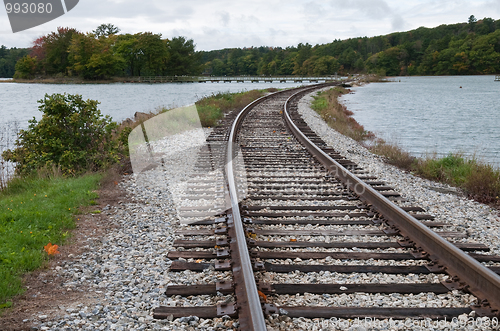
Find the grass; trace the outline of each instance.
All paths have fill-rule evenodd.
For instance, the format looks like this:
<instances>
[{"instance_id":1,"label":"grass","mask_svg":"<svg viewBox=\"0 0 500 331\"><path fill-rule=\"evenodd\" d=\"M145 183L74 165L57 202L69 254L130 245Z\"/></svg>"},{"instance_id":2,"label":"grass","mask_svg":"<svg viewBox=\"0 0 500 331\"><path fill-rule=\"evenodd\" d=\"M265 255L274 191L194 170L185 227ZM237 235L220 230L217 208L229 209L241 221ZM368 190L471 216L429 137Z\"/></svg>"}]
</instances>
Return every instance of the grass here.
<instances>
[{"instance_id":1,"label":"grass","mask_svg":"<svg viewBox=\"0 0 500 331\"><path fill-rule=\"evenodd\" d=\"M500 169L495 169L490 165L479 162L475 157L468 159L459 154L450 154L443 158L433 158L419 159L414 166L415 173L426 178L446 183L460 188L470 197L479 202L499 205L500 187Z\"/></svg>"},{"instance_id":2,"label":"grass","mask_svg":"<svg viewBox=\"0 0 500 331\"><path fill-rule=\"evenodd\" d=\"M353 118L352 117L353 113L338 101L338 97L350 91L341 87L336 87L323 92L319 92L312 103L312 107L323 119L330 126L342 134L347 136L359 142L371 139L374 137L372 133L368 131Z\"/></svg>"},{"instance_id":3,"label":"grass","mask_svg":"<svg viewBox=\"0 0 500 331\"><path fill-rule=\"evenodd\" d=\"M390 144L385 141L381 139L376 139L375 143L367 147L373 153L384 157L386 162L393 165L405 170L412 171L417 163L417 158L413 156L402 148L395 144Z\"/></svg>"},{"instance_id":4,"label":"grass","mask_svg":"<svg viewBox=\"0 0 500 331\"><path fill-rule=\"evenodd\" d=\"M274 88L270 88L265 90L253 90L239 93L221 92L204 97L198 100L195 104L202 127L213 127L219 124L226 114L234 110L241 110L248 104L268 92L274 92L278 90ZM127 119L119 124L119 131L127 132L127 134L144 122L158 115L169 111L171 109L163 108L159 108L154 111L147 113L141 113L139 117L135 119Z\"/></svg>"},{"instance_id":5,"label":"grass","mask_svg":"<svg viewBox=\"0 0 500 331\"><path fill-rule=\"evenodd\" d=\"M396 144L389 143L381 139L377 139L374 134L366 130L352 118L352 112L346 109L346 107L338 102L338 97L350 91L343 88L337 87L318 94L312 104L312 108L333 128L339 132L359 142L373 153L384 157L386 162L425 178L454 186L462 189L467 196L479 202L489 204L500 208L500 170L482 162L473 157L469 159L460 154L451 154L443 158L438 158L434 156L429 156L425 158L416 158Z\"/></svg>"},{"instance_id":6,"label":"grass","mask_svg":"<svg viewBox=\"0 0 500 331\"><path fill-rule=\"evenodd\" d=\"M196 102L196 105L202 126L205 127L212 127L218 125L225 115L226 114L234 110L241 110L248 104L262 96L267 92L273 92L277 89L270 89L266 90L252 90L247 92L233 93L229 93L229 92L213 94L210 96L205 97Z\"/></svg>"},{"instance_id":7,"label":"grass","mask_svg":"<svg viewBox=\"0 0 500 331\"><path fill-rule=\"evenodd\" d=\"M78 213L78 208L83 205L87 205L97 197L96 190L102 175L98 174L92 174L79 177L67 178L44 178L36 177L21 179L16 177L10 181L8 187L0 192L0 308L11 306L9 299L15 295L22 293L22 277L24 273L32 271L42 266L49 258L43 247L49 243L60 245L68 238L68 230L75 227L74 215Z\"/></svg>"}]
</instances>

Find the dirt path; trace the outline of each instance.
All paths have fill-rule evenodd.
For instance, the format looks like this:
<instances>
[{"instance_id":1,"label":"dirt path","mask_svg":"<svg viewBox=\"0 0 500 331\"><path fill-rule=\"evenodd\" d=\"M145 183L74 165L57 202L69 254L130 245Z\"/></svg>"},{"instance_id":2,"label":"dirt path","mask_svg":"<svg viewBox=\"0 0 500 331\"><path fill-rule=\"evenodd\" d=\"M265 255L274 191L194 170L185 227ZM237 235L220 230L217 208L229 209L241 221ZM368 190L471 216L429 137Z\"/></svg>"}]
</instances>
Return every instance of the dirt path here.
<instances>
[{"instance_id":1,"label":"dirt path","mask_svg":"<svg viewBox=\"0 0 500 331\"><path fill-rule=\"evenodd\" d=\"M88 249L89 238L102 238L117 226L108 221L108 214L104 209L114 206L119 208L119 203L125 199L125 194L117 184L122 178L118 175L108 176L102 183L98 193L99 197L96 205L86 208L81 215L77 215L77 227L72 231L72 236L67 243L59 248L60 254L51 259L46 266L24 277L23 282L26 290L23 294L13 298L13 306L5 311L0 318L0 330L5 331L16 330L32 330L32 321L48 319L52 316L70 314L74 310L78 313L78 305L88 306L101 301L100 294L91 291L87 288L80 287L74 290L61 286L70 280L61 276L57 271L65 261L69 261L82 254ZM91 214L89 210L102 210L101 214Z\"/></svg>"}]
</instances>

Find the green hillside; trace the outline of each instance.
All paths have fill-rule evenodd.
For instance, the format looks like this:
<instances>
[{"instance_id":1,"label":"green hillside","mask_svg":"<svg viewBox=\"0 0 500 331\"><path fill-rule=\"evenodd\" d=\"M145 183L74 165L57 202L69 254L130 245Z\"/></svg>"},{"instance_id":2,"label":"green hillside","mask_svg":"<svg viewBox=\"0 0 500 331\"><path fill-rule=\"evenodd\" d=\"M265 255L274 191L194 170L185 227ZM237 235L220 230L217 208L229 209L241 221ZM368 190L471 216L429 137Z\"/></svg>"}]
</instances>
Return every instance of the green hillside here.
<instances>
[{"instance_id":1,"label":"green hillside","mask_svg":"<svg viewBox=\"0 0 500 331\"><path fill-rule=\"evenodd\" d=\"M300 44L295 47L280 48L264 47L245 49L229 49L201 52L205 73L216 75L325 75L336 73L361 73L370 72L385 75L445 75L468 74L485 74L500 73L500 20L485 18L478 21L471 15L468 23L461 23L430 28L421 27L412 31L394 33L383 36L355 38L344 40L335 40L331 43L320 45Z\"/></svg>"}]
</instances>

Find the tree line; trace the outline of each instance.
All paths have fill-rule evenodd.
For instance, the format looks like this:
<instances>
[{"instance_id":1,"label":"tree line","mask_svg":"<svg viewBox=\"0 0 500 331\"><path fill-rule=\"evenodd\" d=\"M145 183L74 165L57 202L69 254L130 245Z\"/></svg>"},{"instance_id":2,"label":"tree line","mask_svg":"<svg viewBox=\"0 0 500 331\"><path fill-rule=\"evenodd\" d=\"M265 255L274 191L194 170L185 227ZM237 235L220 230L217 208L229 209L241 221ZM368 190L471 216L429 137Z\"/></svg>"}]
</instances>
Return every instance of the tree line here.
<instances>
[{"instance_id":1,"label":"tree line","mask_svg":"<svg viewBox=\"0 0 500 331\"><path fill-rule=\"evenodd\" d=\"M160 34L155 34L151 32L142 32L134 34L117 34L120 30L112 24L103 24L91 32L83 33L73 28L58 28L57 31L41 37L34 41L30 53L18 61L16 65L14 78L33 78L39 76L78 76L88 80L97 79L104 79L115 76L181 75L201 73L200 53L195 52L194 42L181 36L170 39L163 39Z\"/></svg>"},{"instance_id":2,"label":"tree line","mask_svg":"<svg viewBox=\"0 0 500 331\"><path fill-rule=\"evenodd\" d=\"M20 48L12 48L8 49L6 46L2 45L0 47L0 78L10 78L14 76L15 70L15 66L18 60L30 53L29 49Z\"/></svg>"},{"instance_id":3,"label":"tree line","mask_svg":"<svg viewBox=\"0 0 500 331\"><path fill-rule=\"evenodd\" d=\"M180 75L309 75L313 76L356 73L376 73L383 76L408 75L431 75L486 74L500 73L500 20L485 18L478 21L472 14L467 22L429 28L421 27L412 31L392 33L384 36L352 38L314 46L308 43L287 47L266 47L236 48L208 51L195 51L194 41L181 36L170 39L162 39L161 34L146 32L131 34L119 34L119 29L110 24L103 24L90 33L83 33L71 28L63 28L35 40L29 54L21 58L15 66L16 77L23 78L52 75L79 76L85 79L100 79L115 76Z\"/></svg>"},{"instance_id":4,"label":"tree line","mask_svg":"<svg viewBox=\"0 0 500 331\"><path fill-rule=\"evenodd\" d=\"M264 47L241 49L227 49L202 52L202 60L206 74L221 75L322 75L357 73L376 73L384 76L407 75L443 75L466 74L485 74L500 73L500 20L485 18L479 21L472 15L467 22L430 28L421 27L410 31L393 33L383 36L356 38L344 40L335 40L331 43L319 45L299 44L295 47L280 48Z\"/></svg>"}]
</instances>

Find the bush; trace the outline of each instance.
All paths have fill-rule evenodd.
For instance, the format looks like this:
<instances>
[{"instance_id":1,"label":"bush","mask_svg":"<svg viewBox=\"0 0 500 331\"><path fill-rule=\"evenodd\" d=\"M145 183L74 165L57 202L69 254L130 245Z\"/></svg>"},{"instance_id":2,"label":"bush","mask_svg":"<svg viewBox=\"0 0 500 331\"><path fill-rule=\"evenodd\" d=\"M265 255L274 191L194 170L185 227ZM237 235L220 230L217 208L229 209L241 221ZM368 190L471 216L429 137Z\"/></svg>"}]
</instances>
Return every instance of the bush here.
<instances>
[{"instance_id":1,"label":"bush","mask_svg":"<svg viewBox=\"0 0 500 331\"><path fill-rule=\"evenodd\" d=\"M35 57L31 57L30 55L26 55L16 63L15 67L15 71L14 78L17 79L29 79L33 78L37 70L38 64L37 58Z\"/></svg>"},{"instance_id":2,"label":"bush","mask_svg":"<svg viewBox=\"0 0 500 331\"><path fill-rule=\"evenodd\" d=\"M119 160L122 146L115 137L117 125L109 116L103 116L97 107L98 101L91 100L84 101L80 95L64 94L45 95L45 99L37 101L41 104L38 109L44 114L39 122L34 118L29 121L29 129L21 130L15 144L16 149L5 151L2 156L6 160L16 162L16 174L21 175L26 175L41 168L59 167L65 175L103 169Z\"/></svg>"}]
</instances>

